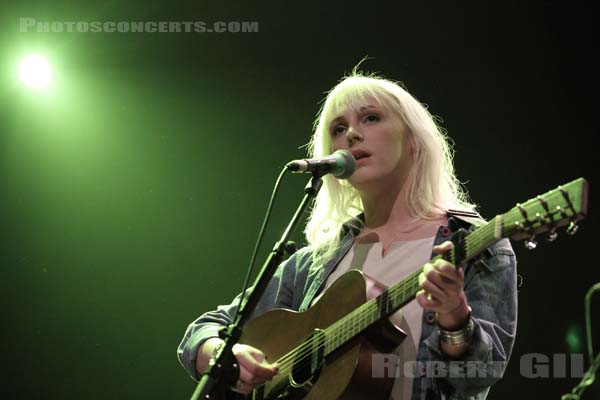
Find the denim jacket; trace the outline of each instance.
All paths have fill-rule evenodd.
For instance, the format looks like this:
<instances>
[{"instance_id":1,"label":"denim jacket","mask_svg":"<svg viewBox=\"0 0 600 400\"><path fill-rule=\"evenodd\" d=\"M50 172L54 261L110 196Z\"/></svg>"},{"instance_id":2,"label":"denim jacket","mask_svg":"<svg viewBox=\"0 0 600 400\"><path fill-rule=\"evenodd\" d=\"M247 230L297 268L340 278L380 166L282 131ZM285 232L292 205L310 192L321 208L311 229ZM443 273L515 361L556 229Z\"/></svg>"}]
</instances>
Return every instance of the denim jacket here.
<instances>
[{"instance_id":1,"label":"denim jacket","mask_svg":"<svg viewBox=\"0 0 600 400\"><path fill-rule=\"evenodd\" d=\"M464 290L472 313L475 329L472 341L460 360L450 360L442 353L434 310L424 310L421 335L417 357L417 372L413 384L412 400L447 399L485 399L491 385L500 379L509 360L516 333L517 313L516 258L508 239L502 239L487 249L480 259L471 261L465 267ZM279 266L251 317L276 308L283 308L301 312L307 310L315 297L322 289L327 278L352 246L356 232L346 228L340 247L332 259L319 269L310 268L312 259L310 249L306 247L299 250ZM211 337L217 337L220 329L232 322L232 318L239 303L239 294L231 304L219 306L216 310L205 313L189 325L178 348L177 353L180 362L193 379L198 379L195 364L198 347ZM446 226L440 226L434 243L439 244L452 238L452 234ZM472 369L460 369L468 365L488 366L488 372L478 373ZM491 364L494 370L490 374Z\"/></svg>"}]
</instances>

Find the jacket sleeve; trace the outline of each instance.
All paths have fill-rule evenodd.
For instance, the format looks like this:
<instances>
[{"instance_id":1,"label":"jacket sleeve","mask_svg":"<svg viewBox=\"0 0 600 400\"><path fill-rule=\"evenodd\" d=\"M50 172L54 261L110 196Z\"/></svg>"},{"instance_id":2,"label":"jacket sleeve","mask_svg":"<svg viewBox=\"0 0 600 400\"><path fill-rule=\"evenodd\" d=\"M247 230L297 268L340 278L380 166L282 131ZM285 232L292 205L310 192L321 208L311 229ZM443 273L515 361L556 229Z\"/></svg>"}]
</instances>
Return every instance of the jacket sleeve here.
<instances>
[{"instance_id":1,"label":"jacket sleeve","mask_svg":"<svg viewBox=\"0 0 600 400\"><path fill-rule=\"evenodd\" d=\"M177 350L177 356L181 364L194 380L198 380L199 376L196 370L196 358L199 347L210 338L219 336L219 331L231 323L240 302L241 294L238 294L229 305L221 305L215 310L204 313L189 325ZM277 308L292 308L293 292L297 252L279 266L268 285L251 318L269 310ZM251 288L246 291L246 295L253 289Z\"/></svg>"},{"instance_id":2,"label":"jacket sleeve","mask_svg":"<svg viewBox=\"0 0 600 400\"><path fill-rule=\"evenodd\" d=\"M475 329L472 341L467 351L457 360L450 360L443 354L440 344L439 332L436 328L425 342L431 353L432 361L443 362L446 370L444 382L437 382L441 387L445 387L456 394L456 398L468 397L487 390L493 384L501 379L511 354L516 334L517 316L516 258L509 241L505 238L489 248L491 256L485 262L486 268L479 269L470 264L466 271L464 290L469 304L472 309L472 315L475 325Z\"/></svg>"}]
</instances>

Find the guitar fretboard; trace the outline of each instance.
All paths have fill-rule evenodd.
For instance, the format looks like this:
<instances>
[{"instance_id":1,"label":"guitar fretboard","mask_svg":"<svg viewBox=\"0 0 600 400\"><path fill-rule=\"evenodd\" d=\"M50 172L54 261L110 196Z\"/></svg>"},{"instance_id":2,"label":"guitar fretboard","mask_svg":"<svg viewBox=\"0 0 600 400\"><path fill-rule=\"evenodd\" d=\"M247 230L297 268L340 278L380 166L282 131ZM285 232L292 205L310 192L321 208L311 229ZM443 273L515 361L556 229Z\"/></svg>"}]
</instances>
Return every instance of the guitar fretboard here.
<instances>
[{"instance_id":1,"label":"guitar fretboard","mask_svg":"<svg viewBox=\"0 0 600 400\"><path fill-rule=\"evenodd\" d=\"M573 224L587 214L587 182L582 177L521 204L518 204L506 213L497 216L488 222L483 224L464 237L463 248L459 250L461 256L459 262L462 264L481 254L486 248L504 237L523 238L551 229L553 231L558 227L568 223ZM379 320L389 316L412 300L420 289L418 279L424 267L420 267L406 278L377 297L368 301L324 330L325 334L325 355L329 354ZM456 266L457 248L449 252L447 259ZM436 256L432 262L442 256Z\"/></svg>"},{"instance_id":2,"label":"guitar fretboard","mask_svg":"<svg viewBox=\"0 0 600 400\"><path fill-rule=\"evenodd\" d=\"M420 289L419 282L419 276L423 270L423 265L400 282L389 288L382 294L366 302L355 310L325 329L325 355L329 354L379 320L389 316L414 299ZM495 218L479 227L464 238L465 249L463 262L469 261L502 237L502 227L503 216L496 216ZM455 265L456 253L454 249L449 252L448 260ZM438 260L442 256L436 256L432 261Z\"/></svg>"}]
</instances>

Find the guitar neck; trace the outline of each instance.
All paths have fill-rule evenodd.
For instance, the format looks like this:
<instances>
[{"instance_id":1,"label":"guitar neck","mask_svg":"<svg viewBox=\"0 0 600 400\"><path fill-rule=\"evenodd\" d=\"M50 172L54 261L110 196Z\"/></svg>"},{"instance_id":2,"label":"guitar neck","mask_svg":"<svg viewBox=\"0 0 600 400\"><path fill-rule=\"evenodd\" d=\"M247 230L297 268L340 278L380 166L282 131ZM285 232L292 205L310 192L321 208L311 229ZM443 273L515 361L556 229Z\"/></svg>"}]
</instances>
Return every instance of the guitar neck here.
<instances>
[{"instance_id":1,"label":"guitar neck","mask_svg":"<svg viewBox=\"0 0 600 400\"><path fill-rule=\"evenodd\" d=\"M423 265L407 277L378 296L366 302L355 310L325 329L325 354L329 354L378 321L389 316L414 299L416 294L420 290L418 277L423 270ZM464 237L464 248L460 250L463 263L471 260L501 238L504 216L498 216ZM449 261L456 265L457 249L452 249L449 253ZM442 257L437 256L432 261Z\"/></svg>"},{"instance_id":2,"label":"guitar neck","mask_svg":"<svg viewBox=\"0 0 600 400\"><path fill-rule=\"evenodd\" d=\"M478 227L470 233L459 237L456 247L447 254L446 258L455 265L461 265L476 257L492 244L504 237L509 237L514 240L528 239L528 248L532 249L536 247L535 235L549 231L549 242L556 238L556 229L568 224L567 233L573 236L577 231L577 221L587 216L588 196L588 182L583 178L579 178L564 185L517 205L504 214L498 215L488 222ZM329 354L376 322L387 317L414 299L416 293L420 290L418 278L424 268L422 266L406 278L377 297L368 301L355 310L325 329L325 353ZM437 256L433 261L442 256Z\"/></svg>"}]
</instances>

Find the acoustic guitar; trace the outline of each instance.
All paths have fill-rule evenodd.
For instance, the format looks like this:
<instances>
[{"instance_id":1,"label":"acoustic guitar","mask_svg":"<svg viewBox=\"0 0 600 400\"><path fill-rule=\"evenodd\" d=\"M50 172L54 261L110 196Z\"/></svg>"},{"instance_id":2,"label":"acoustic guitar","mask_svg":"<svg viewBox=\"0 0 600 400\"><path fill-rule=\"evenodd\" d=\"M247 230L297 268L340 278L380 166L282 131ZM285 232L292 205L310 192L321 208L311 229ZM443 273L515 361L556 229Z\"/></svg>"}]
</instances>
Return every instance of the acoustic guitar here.
<instances>
[{"instance_id":1,"label":"acoustic guitar","mask_svg":"<svg viewBox=\"0 0 600 400\"><path fill-rule=\"evenodd\" d=\"M280 366L277 375L257 388L250 395L234 397L258 400L293 399L319 400L350 399L388 399L394 378L372 378L371 352L389 352L402 342L403 335L389 321L388 317L414 299L420 289L418 278L424 267L420 267L406 278L389 288L381 288L379 295L367 301L367 288L378 288L378 284L356 270L351 270L335 281L317 302L304 313L280 309L269 311L248 322L244 327L240 342L262 350L270 362L277 362ZM574 234L578 228L577 222L586 216L588 184L583 177L522 203L518 204L509 211L493 218L462 237L444 257L455 265L460 265L478 258L486 248L501 239L526 240L526 247L532 249L536 247L535 236L546 231L549 242L557 238L557 228L567 225L567 234Z\"/></svg>"}]
</instances>

